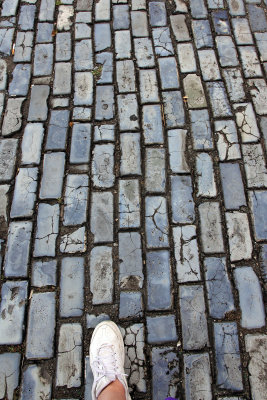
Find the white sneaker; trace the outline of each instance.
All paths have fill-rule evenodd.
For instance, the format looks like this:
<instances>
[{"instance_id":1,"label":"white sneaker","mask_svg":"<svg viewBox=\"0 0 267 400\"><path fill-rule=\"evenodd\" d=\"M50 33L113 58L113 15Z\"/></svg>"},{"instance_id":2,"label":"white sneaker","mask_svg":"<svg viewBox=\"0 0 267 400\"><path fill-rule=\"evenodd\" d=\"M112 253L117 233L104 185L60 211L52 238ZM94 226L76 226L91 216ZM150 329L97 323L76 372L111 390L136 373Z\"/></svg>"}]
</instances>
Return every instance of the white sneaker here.
<instances>
[{"instance_id":1,"label":"white sneaker","mask_svg":"<svg viewBox=\"0 0 267 400\"><path fill-rule=\"evenodd\" d=\"M128 392L128 387L124 370L124 360L125 356L123 339L120 330L114 322L110 321L104 321L97 325L93 333L90 346L90 365L93 373L94 379L92 390L92 399L96 400L99 395L104 388L117 379L122 383L125 389L125 396L127 400L131 400L130 396Z\"/></svg>"}]
</instances>

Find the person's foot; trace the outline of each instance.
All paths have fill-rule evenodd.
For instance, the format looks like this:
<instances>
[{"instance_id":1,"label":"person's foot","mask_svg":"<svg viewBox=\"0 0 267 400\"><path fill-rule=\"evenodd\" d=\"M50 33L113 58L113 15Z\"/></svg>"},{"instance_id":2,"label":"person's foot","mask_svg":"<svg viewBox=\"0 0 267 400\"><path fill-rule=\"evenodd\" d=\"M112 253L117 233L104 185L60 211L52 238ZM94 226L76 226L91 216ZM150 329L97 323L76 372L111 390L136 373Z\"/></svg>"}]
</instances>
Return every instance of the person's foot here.
<instances>
[{"instance_id":1,"label":"person's foot","mask_svg":"<svg viewBox=\"0 0 267 400\"><path fill-rule=\"evenodd\" d=\"M130 400L130 397L128 393L128 387L126 379L126 375L124 372L124 360L125 356L123 339L120 330L114 322L110 321L104 321L97 325L93 333L90 346L90 363L94 378L94 381L92 389L92 399L96 400L99 395L104 388L117 379L121 382L125 390L125 399Z\"/></svg>"}]
</instances>

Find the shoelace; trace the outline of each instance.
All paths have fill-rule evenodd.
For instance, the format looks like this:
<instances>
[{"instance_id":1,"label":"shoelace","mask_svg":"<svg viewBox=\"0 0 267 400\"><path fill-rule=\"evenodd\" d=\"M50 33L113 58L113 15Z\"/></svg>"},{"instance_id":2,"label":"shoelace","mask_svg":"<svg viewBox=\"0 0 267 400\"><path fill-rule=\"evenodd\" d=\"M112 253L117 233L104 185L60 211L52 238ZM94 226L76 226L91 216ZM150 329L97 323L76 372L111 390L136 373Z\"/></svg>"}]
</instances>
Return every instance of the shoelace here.
<instances>
[{"instance_id":1,"label":"shoelace","mask_svg":"<svg viewBox=\"0 0 267 400\"><path fill-rule=\"evenodd\" d=\"M98 355L96 359L93 363L95 371L99 374L97 378L96 377L96 382L97 382L104 376L111 375L116 377L114 378L121 376L127 376L127 374L120 372L117 365L117 361L116 354L112 345L108 344L103 344L99 350L99 351Z\"/></svg>"}]
</instances>

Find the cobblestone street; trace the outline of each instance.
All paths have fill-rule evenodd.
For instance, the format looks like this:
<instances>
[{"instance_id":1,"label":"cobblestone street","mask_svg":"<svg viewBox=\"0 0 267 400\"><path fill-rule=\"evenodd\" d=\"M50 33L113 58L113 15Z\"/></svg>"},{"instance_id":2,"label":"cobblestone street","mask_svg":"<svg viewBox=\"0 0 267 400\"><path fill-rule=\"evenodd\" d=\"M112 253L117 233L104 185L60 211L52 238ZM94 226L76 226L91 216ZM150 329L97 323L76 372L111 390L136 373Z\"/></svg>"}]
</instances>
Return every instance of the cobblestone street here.
<instances>
[{"instance_id":1,"label":"cobblestone street","mask_svg":"<svg viewBox=\"0 0 267 400\"><path fill-rule=\"evenodd\" d=\"M89 344L94 327L101 321L110 319L118 324L124 337L126 353L125 367L133 400L164 400L168 395L180 400L267 400L267 339L266 320L267 272L267 0L2 0L0 6L0 266L0 400L91 400L92 373L89 364Z\"/></svg>"}]
</instances>

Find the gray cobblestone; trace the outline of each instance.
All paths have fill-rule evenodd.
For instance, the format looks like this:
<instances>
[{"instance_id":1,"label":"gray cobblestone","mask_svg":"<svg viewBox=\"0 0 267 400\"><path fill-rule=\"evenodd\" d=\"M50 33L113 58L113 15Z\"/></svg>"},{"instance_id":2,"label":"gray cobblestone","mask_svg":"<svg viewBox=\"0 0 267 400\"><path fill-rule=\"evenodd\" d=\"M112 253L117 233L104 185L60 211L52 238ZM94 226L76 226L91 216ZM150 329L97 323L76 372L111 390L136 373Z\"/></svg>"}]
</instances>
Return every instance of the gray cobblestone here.
<instances>
[{"instance_id":1,"label":"gray cobblestone","mask_svg":"<svg viewBox=\"0 0 267 400\"><path fill-rule=\"evenodd\" d=\"M267 112L267 86L264 80L262 79L250 79L252 80L248 80L249 88L250 86L250 91L254 105L257 114L262 115L266 114Z\"/></svg>"},{"instance_id":2,"label":"gray cobblestone","mask_svg":"<svg viewBox=\"0 0 267 400\"><path fill-rule=\"evenodd\" d=\"M81 227L77 229L70 231L61 237L60 248L60 252L65 253L70 253L72 254L80 252L82 253L86 251L86 250L85 227Z\"/></svg>"},{"instance_id":3,"label":"gray cobblestone","mask_svg":"<svg viewBox=\"0 0 267 400\"><path fill-rule=\"evenodd\" d=\"M130 31L126 30L128 31L116 31L115 34L115 45L116 59L119 59L130 58L131 54L131 40Z\"/></svg>"},{"instance_id":4,"label":"gray cobblestone","mask_svg":"<svg viewBox=\"0 0 267 400\"><path fill-rule=\"evenodd\" d=\"M143 67L151 67L155 66L154 56L153 52L152 43L151 39L147 38L136 38L138 39L134 39L135 57L136 55L137 63L138 67L142 68Z\"/></svg>"},{"instance_id":5,"label":"gray cobblestone","mask_svg":"<svg viewBox=\"0 0 267 400\"><path fill-rule=\"evenodd\" d=\"M266 214L265 209L267 201L267 192L265 191L256 191L256 190L252 192L249 192L249 197L250 205L252 213L253 229L254 227L255 238L257 241L261 240L265 240L267 236L266 221Z\"/></svg>"},{"instance_id":6,"label":"gray cobblestone","mask_svg":"<svg viewBox=\"0 0 267 400\"><path fill-rule=\"evenodd\" d=\"M224 202L226 209L238 209L242 206L246 206L246 201L242 179L239 164L235 163L220 163L220 168L222 187L223 188Z\"/></svg>"},{"instance_id":7,"label":"gray cobblestone","mask_svg":"<svg viewBox=\"0 0 267 400\"><path fill-rule=\"evenodd\" d=\"M53 110L51 113L46 144L46 150L65 150L67 131L69 123L69 110L61 110L57 111Z\"/></svg>"},{"instance_id":8,"label":"gray cobblestone","mask_svg":"<svg viewBox=\"0 0 267 400\"><path fill-rule=\"evenodd\" d=\"M166 347L162 348L152 347L152 357L153 395L153 400L160 400L167 396L167 395L176 396L177 391L177 387L179 372L179 364L176 353L176 349L171 347ZM163 381L157 379L158 376L167 376ZM169 369L169 365L173 365L171 371Z\"/></svg>"},{"instance_id":9,"label":"gray cobblestone","mask_svg":"<svg viewBox=\"0 0 267 400\"><path fill-rule=\"evenodd\" d=\"M43 174L41 183L40 196L41 199L53 198L56 199L61 197L63 180L64 173L65 157L65 153L61 152L56 153L45 154L44 158L43 169Z\"/></svg>"},{"instance_id":10,"label":"gray cobblestone","mask_svg":"<svg viewBox=\"0 0 267 400\"><path fill-rule=\"evenodd\" d=\"M247 19L245 18L233 18L232 21L235 38L236 42L238 45L242 45L247 44L245 45L253 44L253 40L252 36Z\"/></svg>"},{"instance_id":11,"label":"gray cobblestone","mask_svg":"<svg viewBox=\"0 0 267 400\"><path fill-rule=\"evenodd\" d=\"M267 47L267 34L266 32L262 33L258 32L259 33L255 33L255 36L258 49L260 53L260 60L263 61L267 61L267 55L266 57Z\"/></svg>"},{"instance_id":12,"label":"gray cobblestone","mask_svg":"<svg viewBox=\"0 0 267 400\"><path fill-rule=\"evenodd\" d=\"M170 128L180 127L184 125L185 121L184 111L182 98L181 93L180 91L171 91L169 92L164 92L162 93L164 105L164 112L166 120L167 127Z\"/></svg>"},{"instance_id":13,"label":"gray cobblestone","mask_svg":"<svg viewBox=\"0 0 267 400\"><path fill-rule=\"evenodd\" d=\"M148 317L146 318L147 322L148 339L148 343L153 344L157 344L175 341L177 341L177 336L175 324L175 320L173 315L162 315L164 316Z\"/></svg>"},{"instance_id":14,"label":"gray cobblestone","mask_svg":"<svg viewBox=\"0 0 267 400\"><path fill-rule=\"evenodd\" d=\"M253 249L250 234L248 219L247 214L235 211L231 213L227 211L226 216L227 227L229 239L230 253L230 257L231 261L237 261L245 259L250 259L252 256L252 251Z\"/></svg>"},{"instance_id":15,"label":"gray cobblestone","mask_svg":"<svg viewBox=\"0 0 267 400\"><path fill-rule=\"evenodd\" d=\"M193 20L192 23L192 28L195 40L195 42L197 49L200 49L204 47L212 47L213 45L213 39L209 22L208 20Z\"/></svg>"},{"instance_id":16,"label":"gray cobblestone","mask_svg":"<svg viewBox=\"0 0 267 400\"><path fill-rule=\"evenodd\" d=\"M92 109L87 107L74 107L73 110L72 120L75 121L90 121L92 116Z\"/></svg>"},{"instance_id":17,"label":"gray cobblestone","mask_svg":"<svg viewBox=\"0 0 267 400\"><path fill-rule=\"evenodd\" d=\"M26 164L39 164L40 160L41 152L41 147L43 138L44 130L42 123L31 123L26 125L24 132L21 148L22 150L22 154L21 163L25 165Z\"/></svg>"},{"instance_id":18,"label":"gray cobblestone","mask_svg":"<svg viewBox=\"0 0 267 400\"><path fill-rule=\"evenodd\" d=\"M111 45L111 37L110 24L106 23L97 23L96 25L95 23L94 33L95 47L95 51L101 51L106 49L110 47Z\"/></svg>"},{"instance_id":19,"label":"gray cobblestone","mask_svg":"<svg viewBox=\"0 0 267 400\"><path fill-rule=\"evenodd\" d=\"M65 193L64 202L64 217L63 224L68 226L69 225L77 225L86 222L86 215L88 192L88 179L87 175L68 175L67 178Z\"/></svg>"},{"instance_id":20,"label":"gray cobblestone","mask_svg":"<svg viewBox=\"0 0 267 400\"><path fill-rule=\"evenodd\" d=\"M185 392L188 399L191 398L193 399L202 398L202 400L212 400L212 392L211 387L212 383L210 366L209 355L208 353L204 353L200 354L184 354L184 363L185 385Z\"/></svg>"},{"instance_id":21,"label":"gray cobblestone","mask_svg":"<svg viewBox=\"0 0 267 400\"><path fill-rule=\"evenodd\" d=\"M0 140L0 181L8 181L12 179L14 175L14 171L16 159L16 156L18 140L16 139L6 139L4 140Z\"/></svg>"},{"instance_id":22,"label":"gray cobblestone","mask_svg":"<svg viewBox=\"0 0 267 400\"><path fill-rule=\"evenodd\" d=\"M21 30L26 30L24 31L32 30L34 25L35 14L36 10L36 6L32 5L23 5L20 10L20 14L18 23Z\"/></svg>"},{"instance_id":23,"label":"gray cobblestone","mask_svg":"<svg viewBox=\"0 0 267 400\"><path fill-rule=\"evenodd\" d=\"M26 96L28 93L30 82L31 70L31 66L28 64L17 64L13 72L13 78L9 85L9 95L14 96ZM5 87L5 82L1 88L2 89L6 88Z\"/></svg>"},{"instance_id":24,"label":"gray cobblestone","mask_svg":"<svg viewBox=\"0 0 267 400\"><path fill-rule=\"evenodd\" d=\"M181 42L190 41L190 37L188 29L186 24L185 17L186 16L179 14L181 15L171 15L170 19L171 23L172 30L175 36L177 42Z\"/></svg>"},{"instance_id":25,"label":"gray cobblestone","mask_svg":"<svg viewBox=\"0 0 267 400\"><path fill-rule=\"evenodd\" d=\"M119 232L119 257L120 261L119 278L120 285L122 289L127 289L131 290L135 289L142 288L144 276L143 277L142 267L141 238L139 232Z\"/></svg>"},{"instance_id":26,"label":"gray cobblestone","mask_svg":"<svg viewBox=\"0 0 267 400\"><path fill-rule=\"evenodd\" d=\"M147 103L159 102L158 85L156 74L156 71L152 69L148 69L144 70L139 70L140 92L141 102L142 104Z\"/></svg>"},{"instance_id":27,"label":"gray cobblestone","mask_svg":"<svg viewBox=\"0 0 267 400\"><path fill-rule=\"evenodd\" d=\"M170 35L170 30L167 26L162 28L153 28L152 30L153 40L155 48L155 53L159 56L169 56L174 54L173 46L172 43Z\"/></svg>"},{"instance_id":28,"label":"gray cobblestone","mask_svg":"<svg viewBox=\"0 0 267 400\"><path fill-rule=\"evenodd\" d=\"M92 10L92 6L93 4L92 0L77 0L77 10L87 11L91 11Z\"/></svg>"},{"instance_id":29,"label":"gray cobblestone","mask_svg":"<svg viewBox=\"0 0 267 400\"><path fill-rule=\"evenodd\" d=\"M140 143L140 133L123 133L120 135L121 155L120 166L120 170L121 176L128 175L141 175L141 166Z\"/></svg>"},{"instance_id":30,"label":"gray cobblestone","mask_svg":"<svg viewBox=\"0 0 267 400\"><path fill-rule=\"evenodd\" d=\"M132 60L126 60L122 61L117 61L116 66L116 74L118 89L120 93L123 93L134 92L136 89L135 81L134 64Z\"/></svg>"},{"instance_id":31,"label":"gray cobblestone","mask_svg":"<svg viewBox=\"0 0 267 400\"><path fill-rule=\"evenodd\" d=\"M149 4L149 8L150 22L151 26L155 27L156 26L165 26L167 21L166 15L166 11L165 4L160 2L150 2Z\"/></svg>"},{"instance_id":32,"label":"gray cobblestone","mask_svg":"<svg viewBox=\"0 0 267 400\"><path fill-rule=\"evenodd\" d=\"M220 161L224 161L233 160L241 158L240 148L238 140L236 127L234 121L230 120L222 120L218 121L215 121L215 134Z\"/></svg>"},{"instance_id":33,"label":"gray cobblestone","mask_svg":"<svg viewBox=\"0 0 267 400\"><path fill-rule=\"evenodd\" d=\"M186 96L186 101L190 109L194 109L206 107L207 105L204 91L200 77L195 74L189 74L183 79L183 83Z\"/></svg>"},{"instance_id":34,"label":"gray cobblestone","mask_svg":"<svg viewBox=\"0 0 267 400\"><path fill-rule=\"evenodd\" d=\"M186 156L186 151L187 131L180 129L176 129L174 130L168 130L168 142L169 156L170 168L173 173L189 173L190 171L187 163Z\"/></svg>"},{"instance_id":35,"label":"gray cobblestone","mask_svg":"<svg viewBox=\"0 0 267 400\"><path fill-rule=\"evenodd\" d=\"M222 73L225 80L228 93L230 100L234 102L243 101L245 97L244 87L244 83L239 69L235 68L231 68L227 69L223 69Z\"/></svg>"},{"instance_id":36,"label":"gray cobblestone","mask_svg":"<svg viewBox=\"0 0 267 400\"><path fill-rule=\"evenodd\" d=\"M92 179L95 187L102 187L109 188L113 186L115 181L114 170L114 144L96 144L93 151L92 170Z\"/></svg>"},{"instance_id":37,"label":"gray cobblestone","mask_svg":"<svg viewBox=\"0 0 267 400\"><path fill-rule=\"evenodd\" d=\"M39 15L39 21L53 21L54 19L55 4L54 0L42 0L41 3Z\"/></svg>"},{"instance_id":38,"label":"gray cobblestone","mask_svg":"<svg viewBox=\"0 0 267 400\"><path fill-rule=\"evenodd\" d=\"M209 149L213 149L213 143L210 124L208 110L190 110L190 117L193 136L193 146L195 150Z\"/></svg>"},{"instance_id":39,"label":"gray cobblestone","mask_svg":"<svg viewBox=\"0 0 267 400\"><path fill-rule=\"evenodd\" d=\"M243 0L227 0L229 6L230 14L233 16L241 16L245 15L245 9L244 5Z\"/></svg>"},{"instance_id":40,"label":"gray cobblestone","mask_svg":"<svg viewBox=\"0 0 267 400\"><path fill-rule=\"evenodd\" d=\"M240 65L239 64L237 57L236 49L231 37L229 36L217 36L215 40L219 55L219 60L222 67L236 66Z\"/></svg>"},{"instance_id":41,"label":"gray cobblestone","mask_svg":"<svg viewBox=\"0 0 267 400\"><path fill-rule=\"evenodd\" d=\"M12 44L14 33L14 29L1 29L0 32L0 52L5 54L10 56ZM20 34L19 32L18 35Z\"/></svg>"},{"instance_id":42,"label":"gray cobblestone","mask_svg":"<svg viewBox=\"0 0 267 400\"><path fill-rule=\"evenodd\" d=\"M267 31L267 25L266 16L263 9L262 8L257 6L257 4L248 4L247 7L248 15L251 28L252 32L263 31Z\"/></svg>"},{"instance_id":43,"label":"gray cobblestone","mask_svg":"<svg viewBox=\"0 0 267 400\"><path fill-rule=\"evenodd\" d=\"M91 231L94 236L94 243L105 242L113 242L113 196L111 192L107 192L103 193L93 192L92 197L91 220Z\"/></svg>"},{"instance_id":44,"label":"gray cobblestone","mask_svg":"<svg viewBox=\"0 0 267 400\"><path fill-rule=\"evenodd\" d=\"M8 136L20 130L22 123L22 114L21 110L23 102L24 102L25 98L9 98L6 107L3 124L2 127L2 135L4 136Z\"/></svg>"},{"instance_id":45,"label":"gray cobblestone","mask_svg":"<svg viewBox=\"0 0 267 400\"><path fill-rule=\"evenodd\" d=\"M21 355L18 353L2 353L0 356L0 395L3 399L5 395L9 398L13 398L14 391L17 387L19 383L19 377L20 363Z\"/></svg>"},{"instance_id":46,"label":"gray cobblestone","mask_svg":"<svg viewBox=\"0 0 267 400\"><path fill-rule=\"evenodd\" d=\"M98 84L107 83L113 83L113 54L109 52L104 52L96 55L96 61L98 64L102 64L102 68L101 75L100 79L98 79Z\"/></svg>"},{"instance_id":47,"label":"gray cobblestone","mask_svg":"<svg viewBox=\"0 0 267 400\"><path fill-rule=\"evenodd\" d=\"M48 398L51 397L52 387L52 377L50 373L46 373L42 370L42 366L33 364L26 366L23 372L22 383L22 387L20 399L23 400L33 400L39 397L44 396Z\"/></svg>"},{"instance_id":48,"label":"gray cobblestone","mask_svg":"<svg viewBox=\"0 0 267 400\"><path fill-rule=\"evenodd\" d=\"M147 248L156 248L165 247L169 245L168 236L168 230L167 207L166 200L164 197L155 196L151 197L146 197L146 228Z\"/></svg>"},{"instance_id":49,"label":"gray cobblestone","mask_svg":"<svg viewBox=\"0 0 267 400\"><path fill-rule=\"evenodd\" d=\"M240 46L239 49L242 65L245 77L248 78L256 77L258 76L262 76L262 73L260 63L258 59L258 57L254 47L252 46Z\"/></svg>"},{"instance_id":50,"label":"gray cobblestone","mask_svg":"<svg viewBox=\"0 0 267 400\"><path fill-rule=\"evenodd\" d=\"M140 209L139 186L139 182L136 178L132 180L119 180L119 222L121 228L136 228L140 226Z\"/></svg>"},{"instance_id":51,"label":"gray cobblestone","mask_svg":"<svg viewBox=\"0 0 267 400\"><path fill-rule=\"evenodd\" d=\"M37 230L35 236L34 256L37 257L46 256L55 257L55 249L56 241L58 233L59 213L59 207L57 204L51 205L45 203L41 203L38 208L37 223Z\"/></svg>"},{"instance_id":52,"label":"gray cobblestone","mask_svg":"<svg viewBox=\"0 0 267 400\"><path fill-rule=\"evenodd\" d=\"M87 25L89 24L83 23L78 23L80 24L75 24L75 38L76 40L81 39L91 38L91 27Z\"/></svg>"},{"instance_id":53,"label":"gray cobblestone","mask_svg":"<svg viewBox=\"0 0 267 400\"><path fill-rule=\"evenodd\" d=\"M245 169L246 173L247 184L249 188L260 187L267 187L267 171L266 167L262 148L260 144L243 144L242 147L244 162Z\"/></svg>"},{"instance_id":54,"label":"gray cobblestone","mask_svg":"<svg viewBox=\"0 0 267 400\"><path fill-rule=\"evenodd\" d=\"M207 10L205 5L204 0L190 0L191 13L193 17L194 18L198 18L198 19L207 17Z\"/></svg>"},{"instance_id":55,"label":"gray cobblestone","mask_svg":"<svg viewBox=\"0 0 267 400\"><path fill-rule=\"evenodd\" d=\"M56 57L56 61L68 61L70 60L72 51L71 50L71 36L69 32L61 32L63 33L58 33L56 36L56 51L55 55ZM78 45L79 47L79 41L76 45L76 53L77 51L76 58L76 68L78 63L80 61L79 59L81 55L79 51Z\"/></svg>"},{"instance_id":56,"label":"gray cobblestone","mask_svg":"<svg viewBox=\"0 0 267 400\"><path fill-rule=\"evenodd\" d=\"M77 105L92 105L93 99L93 76L91 72L76 72L75 74L75 78L74 99L74 104Z\"/></svg>"},{"instance_id":57,"label":"gray cobblestone","mask_svg":"<svg viewBox=\"0 0 267 400\"><path fill-rule=\"evenodd\" d=\"M21 344L23 339L25 305L27 298L28 281L20 281L16 282L12 281L7 281L3 283L1 290L1 300L0 333L1 331L0 340L0 345L17 344ZM8 312L8 319L7 317Z\"/></svg>"},{"instance_id":58,"label":"gray cobblestone","mask_svg":"<svg viewBox=\"0 0 267 400\"><path fill-rule=\"evenodd\" d=\"M71 63L56 63L55 66L55 73L53 89L53 94L56 95L63 95L70 94L71 92L71 87L72 77L71 75L72 71L72 67ZM75 76L76 78L76 73Z\"/></svg>"},{"instance_id":59,"label":"gray cobblestone","mask_svg":"<svg viewBox=\"0 0 267 400\"><path fill-rule=\"evenodd\" d=\"M73 125L71 145L70 158L70 163L77 164L87 163L89 162L91 142L91 124L85 123L76 123Z\"/></svg>"},{"instance_id":60,"label":"gray cobblestone","mask_svg":"<svg viewBox=\"0 0 267 400\"><path fill-rule=\"evenodd\" d=\"M110 20L110 0L100 0L95 6L95 20L98 21L106 21Z\"/></svg>"},{"instance_id":61,"label":"gray cobblestone","mask_svg":"<svg viewBox=\"0 0 267 400\"><path fill-rule=\"evenodd\" d=\"M144 139L146 144L163 143L163 136L162 117L162 113L160 105L145 105L142 109L142 119ZM168 102L167 104L168 98L172 95L166 95L166 104L168 110Z\"/></svg>"},{"instance_id":62,"label":"gray cobblestone","mask_svg":"<svg viewBox=\"0 0 267 400\"><path fill-rule=\"evenodd\" d=\"M55 297L55 293L51 292L47 292L45 293L35 293L32 295L29 312L29 317L26 347L26 356L28 359L51 358L54 352L53 348L55 329L55 308L56 302Z\"/></svg>"},{"instance_id":63,"label":"gray cobblestone","mask_svg":"<svg viewBox=\"0 0 267 400\"><path fill-rule=\"evenodd\" d=\"M37 184L37 180L38 168L21 168L16 178L15 186L12 204L10 214L10 218L23 217L31 217L33 214L33 209L35 201L36 195Z\"/></svg>"},{"instance_id":64,"label":"gray cobblestone","mask_svg":"<svg viewBox=\"0 0 267 400\"><path fill-rule=\"evenodd\" d=\"M31 60L32 49L33 37L33 33L31 32L18 32L16 40L14 59L13 57L14 62L30 62ZM10 33L13 30L9 30ZM6 52L4 51L2 50L2 52Z\"/></svg>"},{"instance_id":65,"label":"gray cobblestone","mask_svg":"<svg viewBox=\"0 0 267 400\"><path fill-rule=\"evenodd\" d=\"M141 317L143 314L142 308L143 309L141 294L140 292L121 292L120 295L120 300L119 317L120 319L132 317L135 318Z\"/></svg>"},{"instance_id":66,"label":"gray cobblestone","mask_svg":"<svg viewBox=\"0 0 267 400\"><path fill-rule=\"evenodd\" d=\"M16 13L18 6L19 0L4 0L2 6L2 14L1 12L2 17L16 15Z\"/></svg>"},{"instance_id":67,"label":"gray cobblestone","mask_svg":"<svg viewBox=\"0 0 267 400\"><path fill-rule=\"evenodd\" d=\"M74 60L75 70L77 71L81 71L91 69L93 69L93 59L92 44L92 40L90 39L83 39L85 40L77 41L75 44Z\"/></svg>"},{"instance_id":68,"label":"gray cobblestone","mask_svg":"<svg viewBox=\"0 0 267 400\"><path fill-rule=\"evenodd\" d=\"M145 161L146 165L145 182L146 192L156 192L161 193L165 191L166 177L165 178L166 173L165 168L165 150L156 148L146 148L146 156Z\"/></svg>"},{"instance_id":69,"label":"gray cobblestone","mask_svg":"<svg viewBox=\"0 0 267 400\"><path fill-rule=\"evenodd\" d=\"M194 222L195 217L194 204L192 196L192 184L190 176L171 176L171 182L172 202L171 200L172 208L172 219L173 223L190 223ZM180 196L176 196L175 193L180 193Z\"/></svg>"},{"instance_id":70,"label":"gray cobblestone","mask_svg":"<svg viewBox=\"0 0 267 400\"><path fill-rule=\"evenodd\" d=\"M205 81L216 80L221 79L221 76L216 57L214 50L199 50L198 53L200 64L202 74L203 78Z\"/></svg>"},{"instance_id":71,"label":"gray cobblestone","mask_svg":"<svg viewBox=\"0 0 267 400\"><path fill-rule=\"evenodd\" d=\"M221 216L220 212L219 203L215 202L207 202L200 204L199 209L200 220L201 234L201 239L202 243L203 251L208 254L213 253L219 253L224 252L224 246L222 232Z\"/></svg>"},{"instance_id":72,"label":"gray cobblestone","mask_svg":"<svg viewBox=\"0 0 267 400\"><path fill-rule=\"evenodd\" d=\"M92 249L90 260L90 290L94 296L92 301L94 305L101 304L112 303L113 297L113 285L112 252L112 248L105 246L100 246Z\"/></svg>"},{"instance_id":73,"label":"gray cobblestone","mask_svg":"<svg viewBox=\"0 0 267 400\"><path fill-rule=\"evenodd\" d=\"M8 218L7 220L8 208L7 210L8 205L9 195L8 193L10 189L10 186L8 185L0 185L0 217L2 221L3 224L7 223ZM2 258L0 255L0 266Z\"/></svg>"},{"instance_id":74,"label":"gray cobblestone","mask_svg":"<svg viewBox=\"0 0 267 400\"><path fill-rule=\"evenodd\" d=\"M106 141L104 140L110 141L114 141L114 132L115 128L114 125L101 125L99 126L95 126L94 135L94 141Z\"/></svg>"},{"instance_id":75,"label":"gray cobblestone","mask_svg":"<svg viewBox=\"0 0 267 400\"><path fill-rule=\"evenodd\" d=\"M52 42L53 40L52 31L53 33L53 24L51 23L38 23L38 26L36 40L37 43L43 43Z\"/></svg>"},{"instance_id":76,"label":"gray cobblestone","mask_svg":"<svg viewBox=\"0 0 267 400\"><path fill-rule=\"evenodd\" d=\"M118 95L117 98L118 107L119 123L120 130L123 131L134 130L139 129L139 124L138 120L139 116L138 109L137 99L135 94L128 94L126 95Z\"/></svg>"},{"instance_id":77,"label":"gray cobblestone","mask_svg":"<svg viewBox=\"0 0 267 400\"><path fill-rule=\"evenodd\" d=\"M266 335L246 335L245 340L246 347L246 351L249 353L250 359L248 367L249 372L249 376L251 387L252 395L255 400L260 400L265 395L267 388L265 376L266 376L266 370L265 361L267 352L266 347ZM265 379L261 379L262 376Z\"/></svg>"},{"instance_id":78,"label":"gray cobblestone","mask_svg":"<svg viewBox=\"0 0 267 400\"><path fill-rule=\"evenodd\" d=\"M197 196L210 197L216 197L217 193L214 172L213 161L211 157L208 153L198 153L196 157L196 167L197 183L198 187Z\"/></svg>"},{"instance_id":79,"label":"gray cobblestone","mask_svg":"<svg viewBox=\"0 0 267 400\"><path fill-rule=\"evenodd\" d=\"M231 116L232 114L231 110L224 86L223 82L207 82L206 85L210 100L213 113L213 116L216 117Z\"/></svg>"},{"instance_id":80,"label":"gray cobblestone","mask_svg":"<svg viewBox=\"0 0 267 400\"><path fill-rule=\"evenodd\" d=\"M5 61L4 60L0 60L0 90L4 90L6 89L7 77L7 65Z\"/></svg>"},{"instance_id":81,"label":"gray cobblestone","mask_svg":"<svg viewBox=\"0 0 267 400\"><path fill-rule=\"evenodd\" d=\"M52 260L50 261L37 261L33 263L32 270L32 278L31 282L33 286L37 287L52 286L56 286L56 280L57 262L56 260Z\"/></svg>"},{"instance_id":82,"label":"gray cobblestone","mask_svg":"<svg viewBox=\"0 0 267 400\"><path fill-rule=\"evenodd\" d=\"M60 317L75 317L83 315L83 302L84 272L84 259L81 257L66 257L68 258L63 258L61 268L60 293Z\"/></svg>"},{"instance_id":83,"label":"gray cobblestone","mask_svg":"<svg viewBox=\"0 0 267 400\"><path fill-rule=\"evenodd\" d=\"M32 87L31 92L31 96L28 117L28 121L45 121L47 118L48 109L47 104L47 97L48 99L50 89L49 86L43 85L36 85Z\"/></svg>"},{"instance_id":84,"label":"gray cobblestone","mask_svg":"<svg viewBox=\"0 0 267 400\"><path fill-rule=\"evenodd\" d=\"M177 45L178 59L179 59L180 69L182 73L196 72L196 63L194 54L194 50L192 44L193 43L181 43Z\"/></svg>"},{"instance_id":85,"label":"gray cobblestone","mask_svg":"<svg viewBox=\"0 0 267 400\"><path fill-rule=\"evenodd\" d=\"M129 7L128 5L116 5L114 6L113 7L113 28L114 30L125 29L129 29L130 24Z\"/></svg>"},{"instance_id":86,"label":"gray cobblestone","mask_svg":"<svg viewBox=\"0 0 267 400\"><path fill-rule=\"evenodd\" d=\"M131 11L131 19L132 31L133 37L144 37L149 36L148 31L147 13L146 12L138 11Z\"/></svg>"},{"instance_id":87,"label":"gray cobblestone","mask_svg":"<svg viewBox=\"0 0 267 400\"><path fill-rule=\"evenodd\" d=\"M178 89L179 87L179 82L177 66L176 62L174 57L168 57L164 58L158 58L161 83L161 87L163 90L166 89Z\"/></svg>"},{"instance_id":88,"label":"gray cobblestone","mask_svg":"<svg viewBox=\"0 0 267 400\"><path fill-rule=\"evenodd\" d=\"M96 98L95 115L95 119L98 120L108 120L113 118L114 116L114 90L113 86L105 85L107 86L97 86L96 89Z\"/></svg>"}]
</instances>

